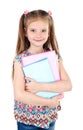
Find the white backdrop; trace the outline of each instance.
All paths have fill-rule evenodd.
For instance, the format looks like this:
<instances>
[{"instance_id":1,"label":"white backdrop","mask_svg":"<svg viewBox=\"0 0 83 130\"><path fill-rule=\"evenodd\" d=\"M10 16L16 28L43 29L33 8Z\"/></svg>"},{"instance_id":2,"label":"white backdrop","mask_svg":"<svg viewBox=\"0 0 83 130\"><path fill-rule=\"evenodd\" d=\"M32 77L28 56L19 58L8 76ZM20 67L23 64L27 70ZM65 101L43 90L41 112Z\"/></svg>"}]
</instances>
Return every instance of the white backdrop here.
<instances>
[{"instance_id":1,"label":"white backdrop","mask_svg":"<svg viewBox=\"0 0 83 130\"><path fill-rule=\"evenodd\" d=\"M72 81L73 87L72 91L70 92L65 93L65 96L61 103L62 105L62 111L59 112L59 116L56 125L56 130L78 130L83 129L82 116L83 118L83 105L82 101L83 97L82 88L83 84L82 79L83 68L82 70L83 65L82 61L83 61L82 57L83 53L82 51L83 37L83 13L82 15L83 9L82 0L75 0L77 1L71 0L50 0L52 1L44 0L13 0L15 1L7 0L8 1L4 0L0 3L0 62L0 113L0 126L3 130L7 129L8 130L16 130L16 121L14 120L13 113L13 88L11 78L11 73L12 61L14 56L16 44L18 28L18 21L20 17L20 16L26 9L28 10L41 9L47 10L45 11L51 10L55 23L55 29L57 38L62 56L64 61L64 65L67 71L70 76Z\"/></svg>"}]
</instances>

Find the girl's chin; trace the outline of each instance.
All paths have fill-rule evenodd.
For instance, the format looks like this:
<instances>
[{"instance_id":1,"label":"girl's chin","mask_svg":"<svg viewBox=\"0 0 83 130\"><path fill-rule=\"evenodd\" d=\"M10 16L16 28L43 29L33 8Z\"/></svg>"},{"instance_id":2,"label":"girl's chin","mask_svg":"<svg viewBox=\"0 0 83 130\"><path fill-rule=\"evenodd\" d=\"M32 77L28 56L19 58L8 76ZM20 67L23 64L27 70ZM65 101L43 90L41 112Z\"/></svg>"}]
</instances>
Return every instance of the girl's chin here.
<instances>
[{"instance_id":1,"label":"girl's chin","mask_svg":"<svg viewBox=\"0 0 83 130\"><path fill-rule=\"evenodd\" d=\"M42 42L38 41L33 43L35 44L33 45L42 45L46 42Z\"/></svg>"}]
</instances>

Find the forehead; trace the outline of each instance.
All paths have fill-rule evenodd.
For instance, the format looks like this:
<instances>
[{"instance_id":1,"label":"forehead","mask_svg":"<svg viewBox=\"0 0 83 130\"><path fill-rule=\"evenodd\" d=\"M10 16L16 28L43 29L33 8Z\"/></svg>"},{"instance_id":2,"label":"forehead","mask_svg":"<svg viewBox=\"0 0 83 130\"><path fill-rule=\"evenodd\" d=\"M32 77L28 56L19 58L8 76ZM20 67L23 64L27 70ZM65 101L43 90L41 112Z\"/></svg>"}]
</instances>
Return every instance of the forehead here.
<instances>
[{"instance_id":1,"label":"forehead","mask_svg":"<svg viewBox=\"0 0 83 130\"><path fill-rule=\"evenodd\" d=\"M47 20L37 19L33 20L30 20L28 23L28 27L48 27L49 25Z\"/></svg>"}]
</instances>

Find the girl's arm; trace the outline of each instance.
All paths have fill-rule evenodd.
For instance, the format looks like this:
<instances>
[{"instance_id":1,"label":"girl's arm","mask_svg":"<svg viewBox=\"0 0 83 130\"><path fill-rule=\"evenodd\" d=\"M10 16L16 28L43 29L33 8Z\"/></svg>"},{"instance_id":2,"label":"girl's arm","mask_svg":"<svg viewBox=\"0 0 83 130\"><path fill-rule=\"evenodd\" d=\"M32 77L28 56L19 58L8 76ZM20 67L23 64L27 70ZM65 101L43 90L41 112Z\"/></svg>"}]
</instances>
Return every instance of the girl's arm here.
<instances>
[{"instance_id":1,"label":"girl's arm","mask_svg":"<svg viewBox=\"0 0 83 130\"><path fill-rule=\"evenodd\" d=\"M16 61L14 64L14 78L13 82L14 90L14 95L15 99L26 104L40 106L44 106L53 107L57 105L59 100L61 99L61 95L51 99L48 99L37 96L34 94L30 92L27 92L25 89L25 82L24 75L22 71L21 64L20 63Z\"/></svg>"},{"instance_id":2,"label":"girl's arm","mask_svg":"<svg viewBox=\"0 0 83 130\"><path fill-rule=\"evenodd\" d=\"M34 93L40 91L44 91L57 92L62 93L63 92L70 91L72 88L72 84L70 79L63 65L62 61L61 59L58 63L59 70L60 76L60 81L59 81L52 83L38 83L35 81L29 78L25 78L32 81L31 82L27 84L26 85L26 89L28 89L30 91Z\"/></svg>"}]
</instances>

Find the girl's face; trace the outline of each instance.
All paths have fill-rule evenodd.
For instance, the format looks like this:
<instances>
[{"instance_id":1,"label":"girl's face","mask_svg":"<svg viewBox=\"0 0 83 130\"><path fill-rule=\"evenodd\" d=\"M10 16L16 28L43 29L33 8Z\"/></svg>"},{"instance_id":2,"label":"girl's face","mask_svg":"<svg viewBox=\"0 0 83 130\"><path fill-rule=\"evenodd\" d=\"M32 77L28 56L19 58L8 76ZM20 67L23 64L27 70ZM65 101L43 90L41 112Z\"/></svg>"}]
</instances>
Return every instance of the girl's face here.
<instances>
[{"instance_id":1,"label":"girl's face","mask_svg":"<svg viewBox=\"0 0 83 130\"><path fill-rule=\"evenodd\" d=\"M36 46L34 47L38 46L36 47L40 46L40 47L44 45L48 38L49 34L49 27L48 22L44 20L44 21L39 19L39 20L31 22L28 26L27 28L26 35L30 43L30 46Z\"/></svg>"}]
</instances>

